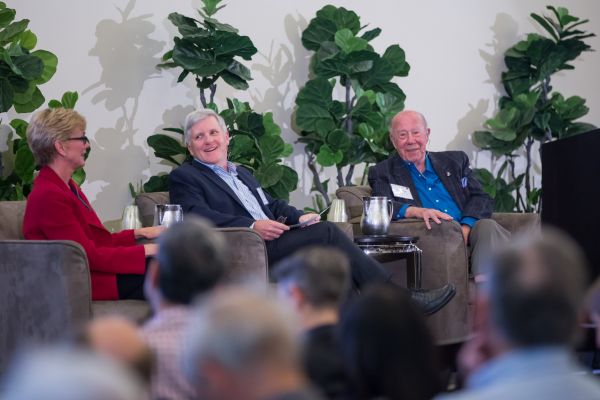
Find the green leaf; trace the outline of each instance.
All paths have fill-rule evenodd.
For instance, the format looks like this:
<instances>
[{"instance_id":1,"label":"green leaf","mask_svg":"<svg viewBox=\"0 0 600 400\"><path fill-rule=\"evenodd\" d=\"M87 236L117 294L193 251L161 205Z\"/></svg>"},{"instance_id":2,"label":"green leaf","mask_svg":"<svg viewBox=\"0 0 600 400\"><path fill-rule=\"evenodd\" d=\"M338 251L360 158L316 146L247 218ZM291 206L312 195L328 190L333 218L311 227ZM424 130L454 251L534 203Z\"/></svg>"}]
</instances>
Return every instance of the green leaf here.
<instances>
[{"instance_id":1,"label":"green leaf","mask_svg":"<svg viewBox=\"0 0 600 400\"><path fill-rule=\"evenodd\" d=\"M40 90L36 87L33 93L30 101L24 104L15 103L14 106L15 110L19 113L27 113L31 112L35 110L45 103L45 99Z\"/></svg>"},{"instance_id":2,"label":"green leaf","mask_svg":"<svg viewBox=\"0 0 600 400\"><path fill-rule=\"evenodd\" d=\"M25 49L27 50L31 50L35 47L37 43L37 39L36 35L31 32L30 30L25 30L21 35L19 41L20 46Z\"/></svg>"},{"instance_id":3,"label":"green leaf","mask_svg":"<svg viewBox=\"0 0 600 400\"><path fill-rule=\"evenodd\" d=\"M381 32L381 30L380 28L376 28L371 30L370 30L362 34L361 37L367 41L370 41L375 38L379 36Z\"/></svg>"},{"instance_id":4,"label":"green leaf","mask_svg":"<svg viewBox=\"0 0 600 400\"><path fill-rule=\"evenodd\" d=\"M58 62L58 58L52 53L48 51L42 50L36 50L30 54L40 59L43 63L43 70L39 78L35 79L34 83L37 85L43 84L49 81L52 77L55 74Z\"/></svg>"},{"instance_id":5,"label":"green leaf","mask_svg":"<svg viewBox=\"0 0 600 400\"><path fill-rule=\"evenodd\" d=\"M321 45L316 54L317 60L321 62L336 56L340 52L340 48L334 42L328 41L324 41Z\"/></svg>"},{"instance_id":6,"label":"green leaf","mask_svg":"<svg viewBox=\"0 0 600 400\"><path fill-rule=\"evenodd\" d=\"M531 13L530 16L537 22L552 36L554 40L558 42L560 40L558 35L555 31L551 24L550 24L542 17L534 13Z\"/></svg>"},{"instance_id":7,"label":"green leaf","mask_svg":"<svg viewBox=\"0 0 600 400\"><path fill-rule=\"evenodd\" d=\"M296 112L296 123L302 130L311 131L317 131L317 125L320 124L319 129L319 133L327 133L336 126L328 110L313 104L304 104L299 106Z\"/></svg>"},{"instance_id":8,"label":"green leaf","mask_svg":"<svg viewBox=\"0 0 600 400\"><path fill-rule=\"evenodd\" d=\"M393 70L393 76L407 76L410 70L410 66L405 60L405 52L397 45L392 45L387 48L382 58L390 64Z\"/></svg>"},{"instance_id":9,"label":"green leaf","mask_svg":"<svg viewBox=\"0 0 600 400\"><path fill-rule=\"evenodd\" d=\"M341 129L333 129L327 136L326 142L328 146L332 149L344 151L348 150L350 146L350 141L346 132Z\"/></svg>"},{"instance_id":10,"label":"green leaf","mask_svg":"<svg viewBox=\"0 0 600 400\"><path fill-rule=\"evenodd\" d=\"M335 37L335 42L337 46L341 48L343 52L347 54L365 49L369 43L366 40L359 37L354 36L350 29L345 28L336 32Z\"/></svg>"},{"instance_id":11,"label":"green leaf","mask_svg":"<svg viewBox=\"0 0 600 400\"><path fill-rule=\"evenodd\" d=\"M62 97L61 102L63 107L69 109L74 109L77 101L78 99L78 93L76 92L65 92Z\"/></svg>"},{"instance_id":12,"label":"green leaf","mask_svg":"<svg viewBox=\"0 0 600 400\"><path fill-rule=\"evenodd\" d=\"M0 28L3 28L10 24L13 21L16 14L15 10L7 8L3 8L1 9L0 10Z\"/></svg>"},{"instance_id":13,"label":"green leaf","mask_svg":"<svg viewBox=\"0 0 600 400\"><path fill-rule=\"evenodd\" d=\"M314 105L325 109L329 108L332 101L332 94L333 88L327 79L319 77L308 81L298 94L296 98L296 105Z\"/></svg>"},{"instance_id":14,"label":"green leaf","mask_svg":"<svg viewBox=\"0 0 600 400\"><path fill-rule=\"evenodd\" d=\"M247 135L239 134L231 138L229 148L229 160L234 162L239 160L242 157L249 152L254 152L255 141Z\"/></svg>"},{"instance_id":15,"label":"green leaf","mask_svg":"<svg viewBox=\"0 0 600 400\"><path fill-rule=\"evenodd\" d=\"M220 76L225 82L234 88L240 90L244 90L248 89L249 86L247 82L243 79L238 76L233 74L228 71L222 71Z\"/></svg>"},{"instance_id":16,"label":"green leaf","mask_svg":"<svg viewBox=\"0 0 600 400\"><path fill-rule=\"evenodd\" d=\"M8 80L4 78L0 78L0 112L6 112L13 106L14 93L13 89Z\"/></svg>"},{"instance_id":17,"label":"green leaf","mask_svg":"<svg viewBox=\"0 0 600 400\"><path fill-rule=\"evenodd\" d=\"M269 164L265 165L261 165L256 171L255 176L263 188L267 188L276 184L283 176L283 166L276 164Z\"/></svg>"},{"instance_id":18,"label":"green leaf","mask_svg":"<svg viewBox=\"0 0 600 400\"><path fill-rule=\"evenodd\" d=\"M333 42L335 34L338 30L334 22L327 19L316 17L311 20L307 28L303 31L301 39L303 46L308 50L318 51L322 43L327 42Z\"/></svg>"},{"instance_id":19,"label":"green leaf","mask_svg":"<svg viewBox=\"0 0 600 400\"><path fill-rule=\"evenodd\" d=\"M321 147L317 156L317 162L321 165L325 167L334 165L341 162L343 158L343 153L341 150L333 151L330 146L326 144Z\"/></svg>"},{"instance_id":20,"label":"green leaf","mask_svg":"<svg viewBox=\"0 0 600 400\"><path fill-rule=\"evenodd\" d=\"M331 5L326 5L320 10L316 12L317 18L321 18L326 19L332 21L335 25L337 30L344 28L350 29L353 34L357 34L360 29L360 21L358 15L354 12L346 9L342 7L337 8Z\"/></svg>"},{"instance_id":21,"label":"green leaf","mask_svg":"<svg viewBox=\"0 0 600 400\"><path fill-rule=\"evenodd\" d=\"M28 126L27 122L21 119L16 118L10 121L10 125L15 131L20 138L26 141L27 140L26 135L26 131Z\"/></svg>"},{"instance_id":22,"label":"green leaf","mask_svg":"<svg viewBox=\"0 0 600 400\"><path fill-rule=\"evenodd\" d=\"M292 155L294 149L292 144L286 143L284 145L284 149L281 154L280 157L282 158L286 158Z\"/></svg>"},{"instance_id":23,"label":"green leaf","mask_svg":"<svg viewBox=\"0 0 600 400\"><path fill-rule=\"evenodd\" d=\"M250 60L251 58L257 51L252 42L248 36L241 36L234 33L217 31L214 36L210 39L214 49L214 53L216 57L225 56L231 57L238 56L246 60Z\"/></svg>"},{"instance_id":24,"label":"green leaf","mask_svg":"<svg viewBox=\"0 0 600 400\"><path fill-rule=\"evenodd\" d=\"M382 113L387 114L392 114L394 115L403 110L404 106L404 102L399 100L397 97L392 94L388 93L377 93L375 99L378 106Z\"/></svg>"},{"instance_id":25,"label":"green leaf","mask_svg":"<svg viewBox=\"0 0 600 400\"><path fill-rule=\"evenodd\" d=\"M233 74L246 81L251 80L252 80L251 73L249 69L240 63L234 60L233 60L229 66L227 67L227 71L228 71Z\"/></svg>"},{"instance_id":26,"label":"green leaf","mask_svg":"<svg viewBox=\"0 0 600 400\"><path fill-rule=\"evenodd\" d=\"M168 181L169 175L164 173L163 175L153 176L143 185L144 192L148 193L168 191L169 189Z\"/></svg>"},{"instance_id":27,"label":"green leaf","mask_svg":"<svg viewBox=\"0 0 600 400\"><path fill-rule=\"evenodd\" d=\"M14 171L17 176L25 183L33 183L33 175L35 164L34 157L30 149L26 146L21 146L17 151L15 155L14 166Z\"/></svg>"},{"instance_id":28,"label":"green leaf","mask_svg":"<svg viewBox=\"0 0 600 400\"><path fill-rule=\"evenodd\" d=\"M79 185L83 184L84 180L85 182L86 175L85 170L82 168L77 168L79 169L75 170L72 176L72 179Z\"/></svg>"},{"instance_id":29,"label":"green leaf","mask_svg":"<svg viewBox=\"0 0 600 400\"><path fill-rule=\"evenodd\" d=\"M212 16L213 15L221 8L216 6L223 0L202 0L202 1L204 5L203 10L208 16Z\"/></svg>"},{"instance_id":30,"label":"green leaf","mask_svg":"<svg viewBox=\"0 0 600 400\"><path fill-rule=\"evenodd\" d=\"M171 137L163 134L156 134L148 137L147 140L148 145L152 148L157 156L161 155L174 156L184 154L186 154L187 149L181 145L178 141Z\"/></svg>"},{"instance_id":31,"label":"green leaf","mask_svg":"<svg viewBox=\"0 0 600 400\"><path fill-rule=\"evenodd\" d=\"M279 136L281 133L281 128L274 122L273 118L273 114L272 112L268 112L263 115L263 123L264 127L265 135L270 136Z\"/></svg>"},{"instance_id":32,"label":"green leaf","mask_svg":"<svg viewBox=\"0 0 600 400\"><path fill-rule=\"evenodd\" d=\"M44 65L41 59L32 55L25 55L19 56L13 58L13 64L12 67L14 73L21 76L27 80L33 80L40 77L44 69Z\"/></svg>"},{"instance_id":33,"label":"green leaf","mask_svg":"<svg viewBox=\"0 0 600 400\"><path fill-rule=\"evenodd\" d=\"M4 47L2 45L10 41L18 35L25 31L28 25L29 20L26 19L14 22L13 22L8 25L1 30L0 31L0 47Z\"/></svg>"},{"instance_id":34,"label":"green leaf","mask_svg":"<svg viewBox=\"0 0 600 400\"><path fill-rule=\"evenodd\" d=\"M185 37L198 35L197 34L203 30L198 27L195 20L178 13L174 12L168 15L168 19L177 27L180 34ZM165 60L164 56L165 57L168 53L163 56L163 60Z\"/></svg>"},{"instance_id":35,"label":"green leaf","mask_svg":"<svg viewBox=\"0 0 600 400\"><path fill-rule=\"evenodd\" d=\"M381 58L373 61L373 68L368 72L361 74L361 84L364 89L369 89L373 88L378 85L387 83L393 78L394 74L394 65L385 59Z\"/></svg>"},{"instance_id":36,"label":"green leaf","mask_svg":"<svg viewBox=\"0 0 600 400\"><path fill-rule=\"evenodd\" d=\"M280 155L284 150L284 143L280 136L269 136L263 135L258 142L260 151L262 155L263 163L269 163L274 162L278 159Z\"/></svg>"}]
</instances>

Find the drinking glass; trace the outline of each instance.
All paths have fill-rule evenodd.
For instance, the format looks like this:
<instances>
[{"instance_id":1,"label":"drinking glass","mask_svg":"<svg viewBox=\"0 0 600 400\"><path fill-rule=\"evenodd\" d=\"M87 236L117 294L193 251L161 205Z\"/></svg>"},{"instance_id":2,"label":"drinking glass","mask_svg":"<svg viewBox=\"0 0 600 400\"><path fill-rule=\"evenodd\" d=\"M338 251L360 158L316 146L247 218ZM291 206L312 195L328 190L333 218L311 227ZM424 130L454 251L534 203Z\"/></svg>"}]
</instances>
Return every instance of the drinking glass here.
<instances>
[{"instance_id":1,"label":"drinking glass","mask_svg":"<svg viewBox=\"0 0 600 400\"><path fill-rule=\"evenodd\" d=\"M333 199L332 201L330 210L327 217L327 220L333 222L348 222L348 214L347 216L345 201L342 199Z\"/></svg>"},{"instance_id":2,"label":"drinking glass","mask_svg":"<svg viewBox=\"0 0 600 400\"><path fill-rule=\"evenodd\" d=\"M183 214L181 206L177 204L158 204L155 206L154 221L154 226L159 226L157 225L168 227L174 223L179 222L183 220Z\"/></svg>"}]
</instances>

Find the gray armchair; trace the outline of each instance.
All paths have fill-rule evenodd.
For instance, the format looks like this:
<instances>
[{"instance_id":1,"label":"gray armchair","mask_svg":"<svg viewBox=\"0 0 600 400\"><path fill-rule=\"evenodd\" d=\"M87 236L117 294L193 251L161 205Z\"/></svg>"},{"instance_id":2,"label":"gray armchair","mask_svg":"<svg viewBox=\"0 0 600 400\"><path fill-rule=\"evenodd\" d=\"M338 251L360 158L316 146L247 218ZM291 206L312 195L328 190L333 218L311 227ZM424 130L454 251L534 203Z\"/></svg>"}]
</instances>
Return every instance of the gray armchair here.
<instances>
[{"instance_id":1,"label":"gray armchair","mask_svg":"<svg viewBox=\"0 0 600 400\"><path fill-rule=\"evenodd\" d=\"M390 234L419 237L418 246L422 250L423 288L432 288L439 287L447 283L453 283L457 289L456 297L439 312L428 318L428 323L431 327L438 344L447 344L461 342L467 337L470 332L472 315L471 310L475 294L474 282L468 277L468 260L467 249L463 240L460 225L454 221L449 222L443 221L441 225L433 224L432 229L428 231L421 220L409 219L393 222L390 226ZM362 197L371 196L371 190L369 186L340 187L336 193L338 198L343 199L355 234L360 235L360 219L362 215ZM491 217L513 234L529 230L539 229L539 214L500 213ZM403 268L396 265L383 265L390 269ZM405 282L399 279L399 283Z\"/></svg>"},{"instance_id":2,"label":"gray armchair","mask_svg":"<svg viewBox=\"0 0 600 400\"><path fill-rule=\"evenodd\" d=\"M215 228L225 235L227 242L231 243L229 256L232 267L228 280L231 281L237 281L249 279L258 280L266 284L268 277L268 261L265 244L262 238L254 230L247 228ZM169 204L169 196L168 192L156 192L154 193L141 193L136 197L135 202L139 209L141 222L143 226L151 226L153 222L155 204Z\"/></svg>"}]
</instances>

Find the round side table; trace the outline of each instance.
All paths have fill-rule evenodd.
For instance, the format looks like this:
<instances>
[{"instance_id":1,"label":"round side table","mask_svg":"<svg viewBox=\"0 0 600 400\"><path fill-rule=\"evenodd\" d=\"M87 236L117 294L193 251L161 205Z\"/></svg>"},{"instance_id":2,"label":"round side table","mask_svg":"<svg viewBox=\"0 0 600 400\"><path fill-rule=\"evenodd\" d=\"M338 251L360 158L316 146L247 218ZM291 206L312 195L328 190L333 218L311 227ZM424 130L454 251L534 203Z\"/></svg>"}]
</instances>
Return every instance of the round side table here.
<instances>
[{"instance_id":1,"label":"round side table","mask_svg":"<svg viewBox=\"0 0 600 400\"><path fill-rule=\"evenodd\" d=\"M381 235L366 235L364 236L356 236L354 239L355 244L364 251L363 252L381 263L385 263L402 259L406 259L407 265L406 275L407 287L411 289L420 289L422 285L422 277L421 258L422 250L415 244L419 238L415 236Z\"/></svg>"}]
</instances>

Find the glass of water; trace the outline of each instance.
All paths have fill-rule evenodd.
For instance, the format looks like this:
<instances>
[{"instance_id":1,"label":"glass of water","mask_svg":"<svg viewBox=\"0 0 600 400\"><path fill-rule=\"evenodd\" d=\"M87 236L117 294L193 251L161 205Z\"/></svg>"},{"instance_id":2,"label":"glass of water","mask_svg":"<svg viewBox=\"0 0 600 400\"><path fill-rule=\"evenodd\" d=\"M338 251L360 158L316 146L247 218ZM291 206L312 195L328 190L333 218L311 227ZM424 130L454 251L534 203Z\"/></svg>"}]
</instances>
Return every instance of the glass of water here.
<instances>
[{"instance_id":1,"label":"glass of water","mask_svg":"<svg viewBox=\"0 0 600 400\"><path fill-rule=\"evenodd\" d=\"M177 204L157 204L155 207L154 222L154 226L159 226L157 225L168 227L174 223L179 222L183 220L183 216L182 207Z\"/></svg>"}]
</instances>

